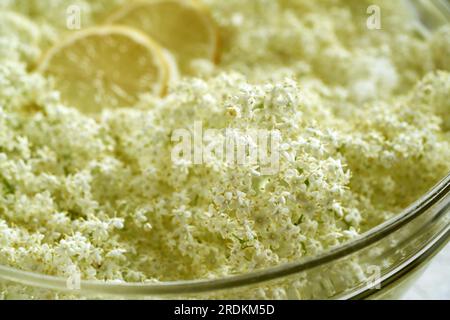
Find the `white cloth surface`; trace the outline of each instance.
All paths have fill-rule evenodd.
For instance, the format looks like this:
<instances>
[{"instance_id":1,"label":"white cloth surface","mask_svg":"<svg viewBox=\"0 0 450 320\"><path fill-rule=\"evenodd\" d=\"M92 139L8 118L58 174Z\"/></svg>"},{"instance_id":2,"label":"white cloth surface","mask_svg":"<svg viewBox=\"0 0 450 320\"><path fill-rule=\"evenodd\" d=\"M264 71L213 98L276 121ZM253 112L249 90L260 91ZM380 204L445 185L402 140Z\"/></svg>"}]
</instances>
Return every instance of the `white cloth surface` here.
<instances>
[{"instance_id":1,"label":"white cloth surface","mask_svg":"<svg viewBox=\"0 0 450 320\"><path fill-rule=\"evenodd\" d=\"M450 300L450 244L448 244L442 251L435 256L425 271L414 284L406 293L403 299L415 299L419 300L440 299Z\"/></svg>"}]
</instances>

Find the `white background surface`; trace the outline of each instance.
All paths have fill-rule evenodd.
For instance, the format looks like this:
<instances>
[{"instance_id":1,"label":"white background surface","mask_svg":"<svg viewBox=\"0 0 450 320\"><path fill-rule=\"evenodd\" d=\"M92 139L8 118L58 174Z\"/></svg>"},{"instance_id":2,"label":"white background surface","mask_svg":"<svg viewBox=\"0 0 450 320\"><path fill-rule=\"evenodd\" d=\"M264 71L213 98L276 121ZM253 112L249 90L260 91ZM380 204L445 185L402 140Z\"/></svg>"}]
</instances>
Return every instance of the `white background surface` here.
<instances>
[{"instance_id":1,"label":"white background surface","mask_svg":"<svg viewBox=\"0 0 450 320\"><path fill-rule=\"evenodd\" d=\"M436 256L435 256L423 274L406 294L403 299L441 299L450 300L450 244L449 244Z\"/></svg>"}]
</instances>

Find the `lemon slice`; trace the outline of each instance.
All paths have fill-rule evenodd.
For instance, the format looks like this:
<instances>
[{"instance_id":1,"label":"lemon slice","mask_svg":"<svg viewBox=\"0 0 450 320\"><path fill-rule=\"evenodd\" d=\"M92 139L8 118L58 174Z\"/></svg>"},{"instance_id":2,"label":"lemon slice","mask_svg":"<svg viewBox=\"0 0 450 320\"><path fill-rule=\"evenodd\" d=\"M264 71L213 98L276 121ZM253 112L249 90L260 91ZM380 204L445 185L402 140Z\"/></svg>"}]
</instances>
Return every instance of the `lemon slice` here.
<instances>
[{"instance_id":1,"label":"lemon slice","mask_svg":"<svg viewBox=\"0 0 450 320\"><path fill-rule=\"evenodd\" d=\"M71 36L48 51L38 68L40 72L54 80L54 85L61 95L62 101L69 105L76 107L81 111L87 113L96 113L106 108L116 108L134 105L138 100L140 95L147 93L164 94L167 86L169 74L168 66L161 48L149 37L137 30L131 28L118 26L106 26L104 27L96 27L79 32Z\"/></svg>"},{"instance_id":2,"label":"lemon slice","mask_svg":"<svg viewBox=\"0 0 450 320\"><path fill-rule=\"evenodd\" d=\"M218 62L219 56L219 38L217 29L207 10L198 1L180 0L151 0L149 1L137 1L126 5L110 16L106 21L106 23L130 26L141 30L153 38L173 54L178 64L181 71L185 73L192 73L191 62L198 59L206 59L214 62Z\"/></svg>"}]
</instances>

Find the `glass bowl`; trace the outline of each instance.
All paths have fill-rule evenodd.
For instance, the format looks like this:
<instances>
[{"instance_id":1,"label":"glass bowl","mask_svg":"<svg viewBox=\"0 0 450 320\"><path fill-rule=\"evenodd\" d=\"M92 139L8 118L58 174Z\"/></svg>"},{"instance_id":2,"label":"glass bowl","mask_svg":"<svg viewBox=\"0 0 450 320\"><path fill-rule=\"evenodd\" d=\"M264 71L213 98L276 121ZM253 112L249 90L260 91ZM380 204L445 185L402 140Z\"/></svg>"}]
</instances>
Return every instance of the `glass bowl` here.
<instances>
[{"instance_id":1,"label":"glass bowl","mask_svg":"<svg viewBox=\"0 0 450 320\"><path fill-rule=\"evenodd\" d=\"M371 299L398 298L411 285L427 264L450 240L450 174L417 201L397 216L373 229L356 239L326 252L318 256L306 258L296 262L245 274L212 280L182 281L151 283L117 283L94 281L78 281L78 279L66 279L23 271L0 265L0 298L11 299L52 299L56 298L137 299ZM445 0L417 0L409 2L421 22L419 28L424 32L450 22L450 3Z\"/></svg>"}]
</instances>

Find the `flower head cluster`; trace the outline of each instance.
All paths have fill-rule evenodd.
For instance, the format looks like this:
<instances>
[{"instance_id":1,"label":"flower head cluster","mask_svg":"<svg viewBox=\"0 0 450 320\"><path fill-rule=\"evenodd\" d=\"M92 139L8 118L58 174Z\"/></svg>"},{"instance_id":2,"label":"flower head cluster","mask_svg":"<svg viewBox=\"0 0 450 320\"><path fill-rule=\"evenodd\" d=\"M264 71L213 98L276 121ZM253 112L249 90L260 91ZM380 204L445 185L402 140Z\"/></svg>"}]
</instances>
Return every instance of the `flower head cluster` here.
<instances>
[{"instance_id":1,"label":"flower head cluster","mask_svg":"<svg viewBox=\"0 0 450 320\"><path fill-rule=\"evenodd\" d=\"M44 78L27 70L30 56L6 53L23 49L5 49L0 34L0 263L53 275L69 276L77 272L87 279L131 281L212 278L250 271L314 255L354 238L396 214L422 194L450 170L450 76L444 55L437 54L439 47L449 48L435 39L445 39L446 29L429 40L416 38L409 18L401 17L397 2L379 1L386 12L386 30L378 32L364 31L360 9L370 1L207 0L225 38L224 61L205 77L180 79L165 98L144 97L134 109L107 109L95 119L63 104ZM172 131L182 128L191 129L197 120L210 129L232 129L238 137L249 128L279 131L281 140L279 170L273 175L262 175L258 164L232 164L217 158L202 164L171 162ZM33 8L40 30L59 30L58 25L39 8ZM10 1L10 7L24 14L32 13L21 1ZM106 13L95 2L82 2L97 14Z\"/></svg>"}]
</instances>

